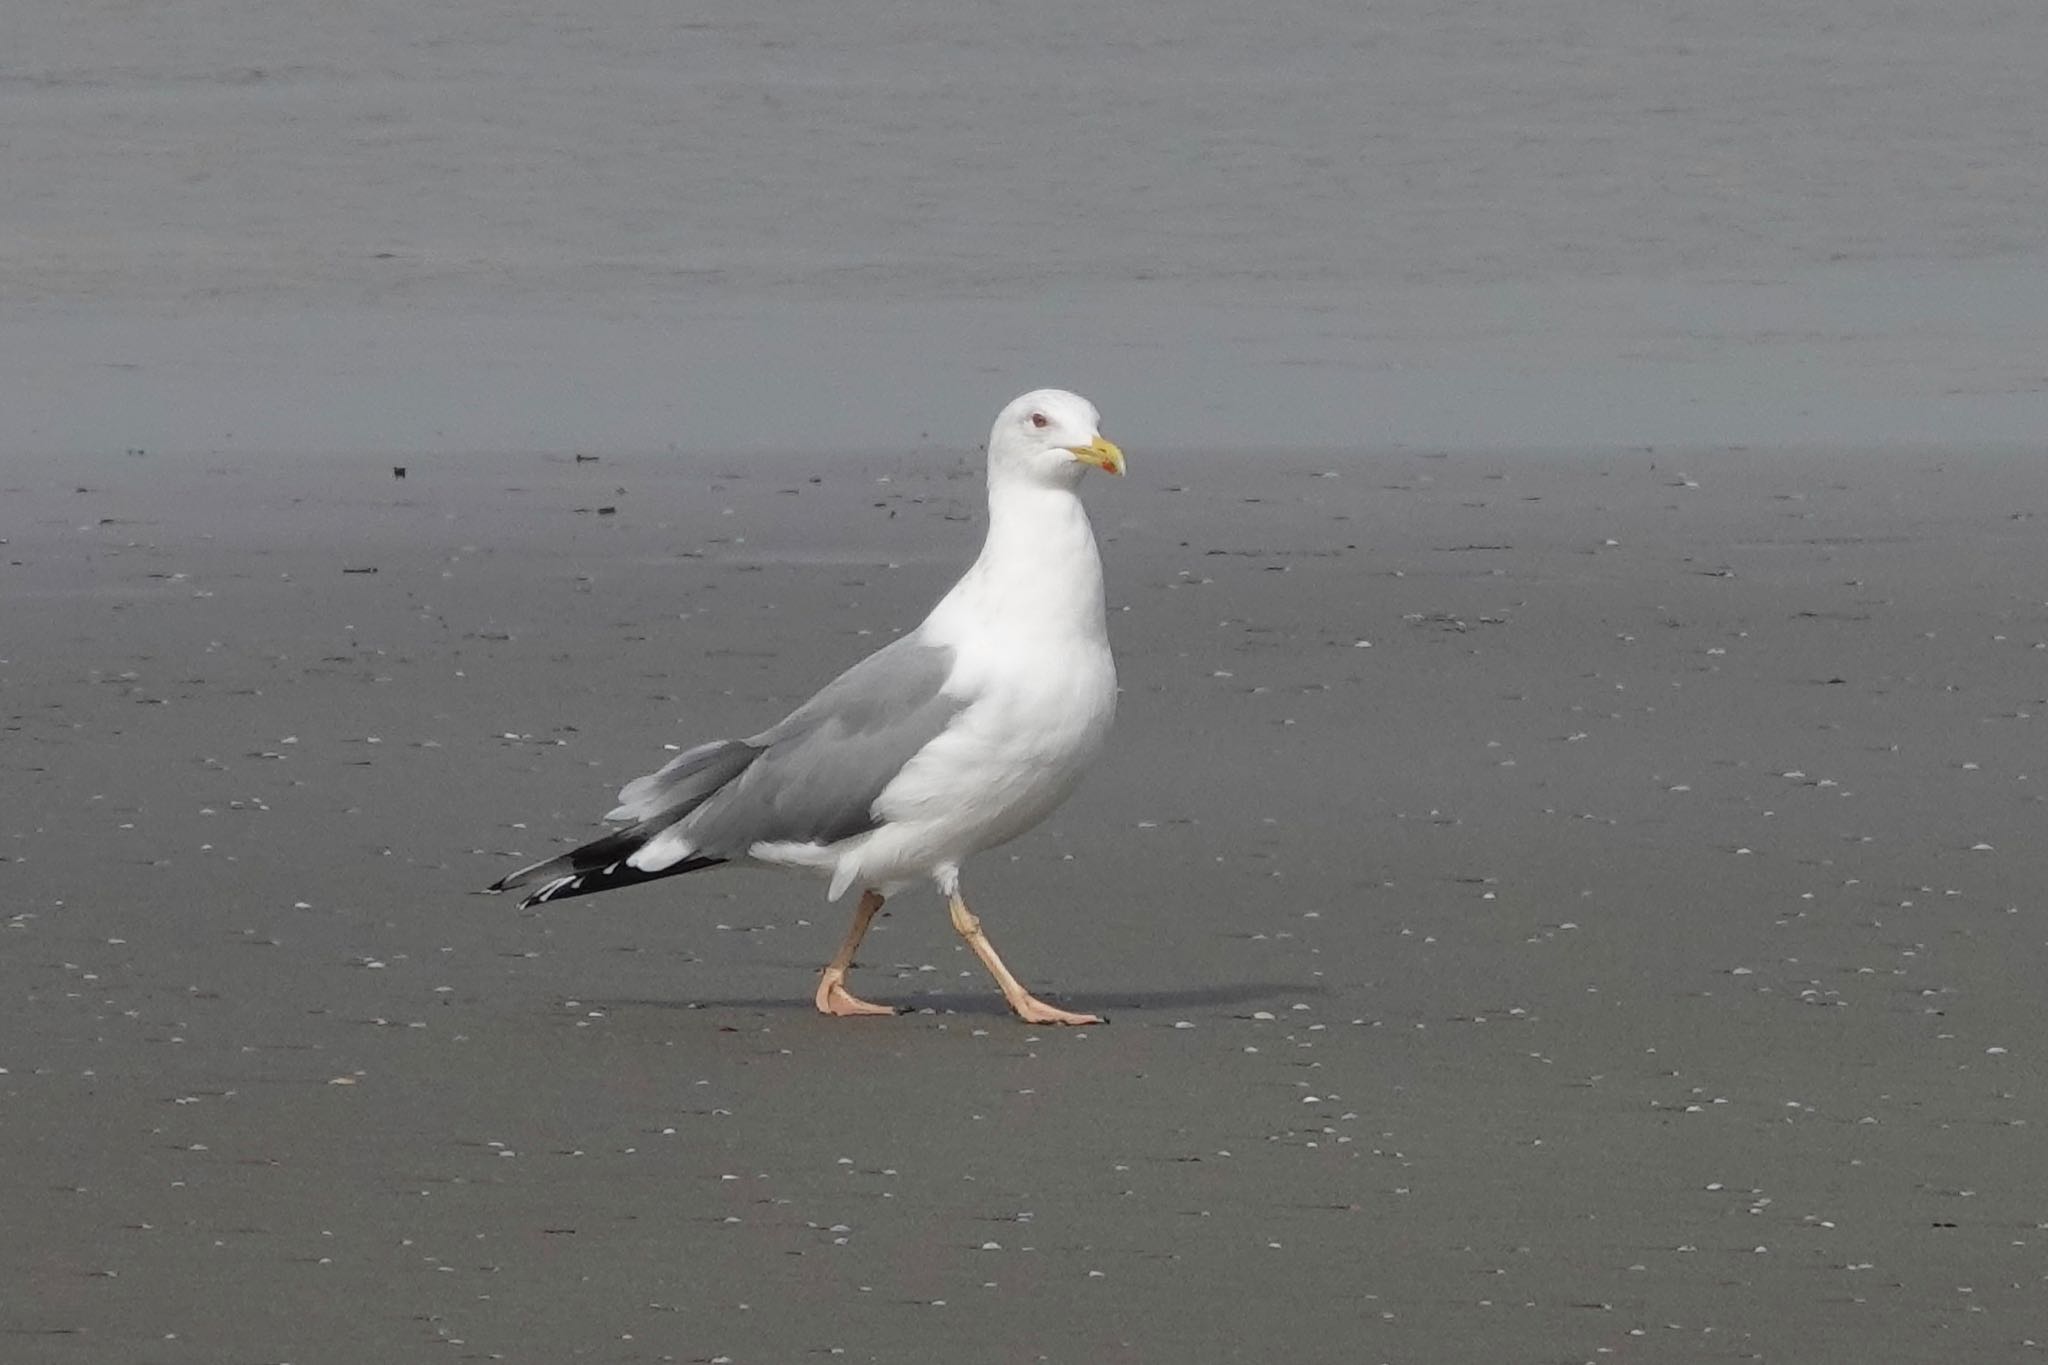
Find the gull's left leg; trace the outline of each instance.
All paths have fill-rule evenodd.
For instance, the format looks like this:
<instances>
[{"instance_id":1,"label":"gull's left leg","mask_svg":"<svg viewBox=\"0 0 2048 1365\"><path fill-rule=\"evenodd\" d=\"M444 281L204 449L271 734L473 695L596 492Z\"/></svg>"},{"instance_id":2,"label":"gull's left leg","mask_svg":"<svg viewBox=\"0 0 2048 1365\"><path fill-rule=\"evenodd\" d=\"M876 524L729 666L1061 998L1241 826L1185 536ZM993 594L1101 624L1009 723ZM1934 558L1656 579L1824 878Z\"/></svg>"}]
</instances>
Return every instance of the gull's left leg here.
<instances>
[{"instance_id":1,"label":"gull's left leg","mask_svg":"<svg viewBox=\"0 0 2048 1365\"><path fill-rule=\"evenodd\" d=\"M1105 1023L1101 1017L1062 1010L1032 996L1008 970L981 929L979 920L969 909L960 895L956 883L947 890L952 925L973 950L994 978L1013 1011L1025 1022L1035 1024L1092 1025Z\"/></svg>"},{"instance_id":2,"label":"gull's left leg","mask_svg":"<svg viewBox=\"0 0 2048 1365\"><path fill-rule=\"evenodd\" d=\"M822 1013L834 1016L892 1015L897 1012L893 1007L861 1000L846 990L843 983L858 948L872 920L884 904L884 896L869 888L863 894L840 950L824 969L815 996L815 1007Z\"/></svg>"}]
</instances>

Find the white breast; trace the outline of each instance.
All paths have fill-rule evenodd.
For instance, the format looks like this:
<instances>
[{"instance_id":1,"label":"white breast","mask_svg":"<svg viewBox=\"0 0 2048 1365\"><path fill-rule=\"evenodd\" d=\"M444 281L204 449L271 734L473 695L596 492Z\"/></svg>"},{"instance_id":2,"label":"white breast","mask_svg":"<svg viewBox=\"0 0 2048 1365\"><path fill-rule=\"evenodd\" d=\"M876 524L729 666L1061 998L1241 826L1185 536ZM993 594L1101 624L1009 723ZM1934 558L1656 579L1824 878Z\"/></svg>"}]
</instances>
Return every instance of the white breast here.
<instances>
[{"instance_id":1,"label":"white breast","mask_svg":"<svg viewBox=\"0 0 2048 1365\"><path fill-rule=\"evenodd\" d=\"M952 651L955 664L944 689L964 704L947 728L906 765L874 802L880 828L834 848L834 892L852 884L888 886L931 874L944 878L971 854L1007 841L1036 825L1068 796L1106 740L1116 703L1116 678L1105 631L1100 560L1085 513L1069 488L991 486L991 528L981 556L919 628L920 634Z\"/></svg>"}]
</instances>

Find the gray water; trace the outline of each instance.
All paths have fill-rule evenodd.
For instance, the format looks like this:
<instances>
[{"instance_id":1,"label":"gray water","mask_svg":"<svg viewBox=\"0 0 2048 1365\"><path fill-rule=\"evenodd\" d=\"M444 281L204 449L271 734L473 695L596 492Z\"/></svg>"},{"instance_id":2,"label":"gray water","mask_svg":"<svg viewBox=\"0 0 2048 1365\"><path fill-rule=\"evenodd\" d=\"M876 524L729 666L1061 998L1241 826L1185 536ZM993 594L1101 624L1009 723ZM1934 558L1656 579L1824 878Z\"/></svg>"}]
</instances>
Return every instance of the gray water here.
<instances>
[{"instance_id":1,"label":"gray water","mask_svg":"<svg viewBox=\"0 0 2048 1365\"><path fill-rule=\"evenodd\" d=\"M1004 398L1042 382L1088 391L1135 453L1173 449L1929 444L1955 450L2037 444L2048 423L2048 14L2040 0L1568 0L1270 4L672 3L667 0L164 0L9 5L0 19L0 454L131 449L410 453L480 449L864 450L972 444Z\"/></svg>"}]
</instances>

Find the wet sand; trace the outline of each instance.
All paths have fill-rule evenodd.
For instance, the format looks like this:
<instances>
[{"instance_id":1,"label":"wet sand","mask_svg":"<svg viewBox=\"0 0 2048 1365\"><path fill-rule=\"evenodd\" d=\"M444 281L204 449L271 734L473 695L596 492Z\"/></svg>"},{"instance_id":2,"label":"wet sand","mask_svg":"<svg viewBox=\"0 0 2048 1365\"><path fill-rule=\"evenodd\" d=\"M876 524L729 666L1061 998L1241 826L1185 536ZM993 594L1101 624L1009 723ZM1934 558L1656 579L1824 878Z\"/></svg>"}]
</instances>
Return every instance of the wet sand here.
<instances>
[{"instance_id":1,"label":"wet sand","mask_svg":"<svg viewBox=\"0 0 2048 1365\"><path fill-rule=\"evenodd\" d=\"M1041 830L969 867L969 892L1005 956L1041 994L1113 1017L1082 1032L1016 1025L926 893L906 893L876 927L855 988L916 1011L891 1021L824 1021L807 998L847 914L797 877L719 872L526 914L475 889L574 836L670 744L756 729L925 609L977 543L979 472L957 457L709 460L489 456L272 462L253 456L16 461L0 477L0 886L1 1357L31 1362L690 1361L1444 1361L2018 1359L2044 1341L2044 1257L2040 750L2048 477L2037 458L1910 451L1178 456L1123 428L1134 476L1087 490L1104 540L1125 697L1113 747L1089 785Z\"/></svg>"}]
</instances>

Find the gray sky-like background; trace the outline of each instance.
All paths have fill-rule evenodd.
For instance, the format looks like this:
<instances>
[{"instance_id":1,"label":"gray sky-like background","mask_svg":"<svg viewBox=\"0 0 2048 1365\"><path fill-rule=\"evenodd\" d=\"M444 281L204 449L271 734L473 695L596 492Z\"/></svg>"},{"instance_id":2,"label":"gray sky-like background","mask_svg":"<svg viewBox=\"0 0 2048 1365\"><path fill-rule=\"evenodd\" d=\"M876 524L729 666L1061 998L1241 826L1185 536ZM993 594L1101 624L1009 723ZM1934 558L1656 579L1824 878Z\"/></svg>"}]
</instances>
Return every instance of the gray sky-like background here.
<instances>
[{"instance_id":1,"label":"gray sky-like background","mask_svg":"<svg viewBox=\"0 0 2048 1365\"><path fill-rule=\"evenodd\" d=\"M2030 446L2048 426L2048 7L2035 0L1948 3L1403 0L1369 4L701 3L636 0L404 3L394 0L74 0L7 9L0 32L0 455L122 449L414 453L442 450L872 450L972 444L1005 398L1044 382L1088 391L1134 450L1925 444L1959 450Z\"/></svg>"}]
</instances>

